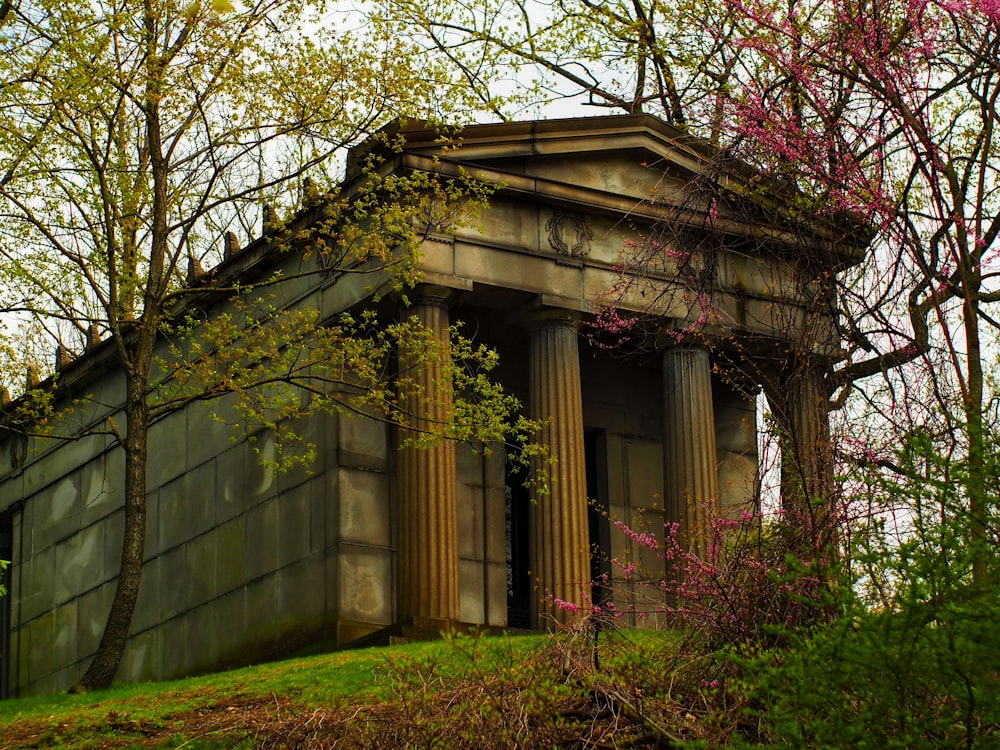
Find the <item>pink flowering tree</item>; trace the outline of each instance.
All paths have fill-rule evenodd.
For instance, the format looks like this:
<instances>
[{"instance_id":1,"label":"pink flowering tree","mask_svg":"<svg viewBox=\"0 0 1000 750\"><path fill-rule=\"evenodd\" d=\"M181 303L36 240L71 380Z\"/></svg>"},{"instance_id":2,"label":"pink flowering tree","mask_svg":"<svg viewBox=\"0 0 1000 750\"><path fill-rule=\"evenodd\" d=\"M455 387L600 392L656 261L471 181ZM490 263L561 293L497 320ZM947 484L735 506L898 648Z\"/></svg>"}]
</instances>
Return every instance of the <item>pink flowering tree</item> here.
<instances>
[{"instance_id":1,"label":"pink flowering tree","mask_svg":"<svg viewBox=\"0 0 1000 750\"><path fill-rule=\"evenodd\" d=\"M750 365L737 346L716 352L716 361L732 367L733 380L764 384L780 439L790 443L796 427L780 396L812 397L818 428L809 443L784 452L782 493L808 499L828 496L836 490L827 421L849 438L837 444L836 455L852 464L899 472L893 453L915 432L931 435L937 450L968 462L962 481L966 508L972 520L969 543L981 549L972 572L978 582L987 579L992 538L984 464L990 384L987 375L998 328L998 206L997 100L1000 95L1000 2L994 0L711 0L704 2L652 0L561 0L557 3L505 0L468 4L430 3L423 0L384 0L387 21L438 56L475 91L484 108L504 116L522 111L526 103L572 102L583 108L652 113L718 147L677 210L701 214L700 239L692 243L690 222L681 231L669 220L623 251L621 282L605 293L597 323L602 344L649 345L655 298L647 316L616 303L634 294L642 270L667 271L684 282L690 322L672 335L695 338L706 325L718 330L727 324L711 303L713 254L718 248L717 176L740 162L769 177L759 185L760 195L776 194L799 219L862 227L872 245L863 263L840 275L824 273L801 279L838 325L840 358L794 357L795 350L808 350L809 326L771 368ZM809 519L813 536L829 531L829 516ZM812 265L803 242L801 265Z\"/></svg>"},{"instance_id":2,"label":"pink flowering tree","mask_svg":"<svg viewBox=\"0 0 1000 750\"><path fill-rule=\"evenodd\" d=\"M873 253L838 289L845 356L825 378L833 406L848 404L851 391L859 388L870 423L897 441L917 427L931 431L939 448L968 462L963 489L971 522L969 544L981 550L971 567L974 581L987 580L992 541L984 466L988 385L984 372L1000 325L990 307L1000 299L997 258L998 196L997 100L1000 95L1000 4L994 0L877 2L775 3L733 1L728 4L746 26L739 44L762 72L726 104L740 156L796 185L806 197L802 210L819 215L856 217L874 230ZM863 431L855 430L855 458L879 463Z\"/></svg>"}]
</instances>

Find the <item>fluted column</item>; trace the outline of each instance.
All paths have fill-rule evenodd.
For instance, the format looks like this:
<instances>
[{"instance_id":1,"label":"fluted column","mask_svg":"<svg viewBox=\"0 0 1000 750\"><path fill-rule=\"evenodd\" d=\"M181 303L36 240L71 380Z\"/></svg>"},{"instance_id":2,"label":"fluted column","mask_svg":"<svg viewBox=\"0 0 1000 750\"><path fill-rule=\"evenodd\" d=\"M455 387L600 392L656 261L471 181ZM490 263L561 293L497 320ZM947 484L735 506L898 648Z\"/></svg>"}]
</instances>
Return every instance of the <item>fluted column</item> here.
<instances>
[{"instance_id":1,"label":"fluted column","mask_svg":"<svg viewBox=\"0 0 1000 750\"><path fill-rule=\"evenodd\" d=\"M573 317L562 310L539 314L530 341L530 413L533 419L548 420L540 441L548 446L555 463L548 466L550 481L547 493L535 492L531 509L531 572L535 589L531 616L538 627L548 627L552 621L568 622L574 614L552 602L553 597L578 606L584 606L584 594L590 590L590 571L583 420L578 341Z\"/></svg>"},{"instance_id":2,"label":"fluted column","mask_svg":"<svg viewBox=\"0 0 1000 750\"><path fill-rule=\"evenodd\" d=\"M681 537L686 548L701 557L707 552L708 534L708 506L718 498L718 470L709 353L705 349L690 347L673 347L664 352L663 359L664 414L664 500L669 520L680 524Z\"/></svg>"},{"instance_id":3,"label":"fluted column","mask_svg":"<svg viewBox=\"0 0 1000 750\"><path fill-rule=\"evenodd\" d=\"M457 513L457 488L455 446L450 440L439 440L426 447L407 447L401 450L399 460L399 526L398 549L399 620L404 622L416 617L457 620L460 615ZM406 316L415 318L431 332L437 351L429 352L422 346L411 352L401 351L400 378L408 387L407 407L413 418L413 430L404 431L404 437L414 438L419 430L433 432L448 419L452 401L452 383L445 378L448 364L449 328L448 290L422 286L412 295L413 305L404 312Z\"/></svg>"}]
</instances>

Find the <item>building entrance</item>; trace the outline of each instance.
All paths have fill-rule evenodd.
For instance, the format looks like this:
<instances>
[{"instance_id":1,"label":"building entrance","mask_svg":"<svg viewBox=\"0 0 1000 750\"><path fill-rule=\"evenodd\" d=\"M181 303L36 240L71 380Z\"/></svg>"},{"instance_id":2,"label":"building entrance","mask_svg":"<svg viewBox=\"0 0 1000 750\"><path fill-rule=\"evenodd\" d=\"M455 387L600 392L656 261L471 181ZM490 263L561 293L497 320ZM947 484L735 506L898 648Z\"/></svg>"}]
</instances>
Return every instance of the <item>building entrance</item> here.
<instances>
[{"instance_id":1,"label":"building entrance","mask_svg":"<svg viewBox=\"0 0 1000 750\"><path fill-rule=\"evenodd\" d=\"M507 626L515 628L532 628L531 611L532 583L530 576L530 493L525 484L525 469L508 453L506 464L505 487L506 564L507 582ZM591 601L599 607L610 599L611 564L610 523L608 516L606 437L604 430L588 429L585 433L585 452L588 507L588 541L590 548Z\"/></svg>"}]
</instances>

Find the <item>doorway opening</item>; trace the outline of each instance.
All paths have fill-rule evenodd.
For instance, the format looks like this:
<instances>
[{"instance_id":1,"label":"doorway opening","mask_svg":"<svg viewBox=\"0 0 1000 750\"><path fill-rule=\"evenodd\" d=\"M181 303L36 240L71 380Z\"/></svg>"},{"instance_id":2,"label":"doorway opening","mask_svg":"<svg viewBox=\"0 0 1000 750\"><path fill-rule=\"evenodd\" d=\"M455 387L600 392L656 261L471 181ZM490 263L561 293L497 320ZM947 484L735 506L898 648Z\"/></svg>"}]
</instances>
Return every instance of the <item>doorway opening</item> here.
<instances>
[{"instance_id":1,"label":"doorway opening","mask_svg":"<svg viewBox=\"0 0 1000 750\"><path fill-rule=\"evenodd\" d=\"M590 553L591 601L594 606L601 607L612 598L611 583L612 570L611 559L611 540L608 498L606 431L597 429L586 429L584 437L589 537Z\"/></svg>"},{"instance_id":2,"label":"doorway opening","mask_svg":"<svg viewBox=\"0 0 1000 750\"><path fill-rule=\"evenodd\" d=\"M530 542L530 493L525 484L526 468L507 452L505 476L505 505L507 620L508 627L531 629L533 625L531 617ZM596 606L602 606L611 599L611 540L608 498L606 431L598 429L586 429L584 435L586 478L586 492L588 500L588 541L590 553L591 602Z\"/></svg>"},{"instance_id":3,"label":"doorway opening","mask_svg":"<svg viewBox=\"0 0 1000 750\"><path fill-rule=\"evenodd\" d=\"M517 449L507 449L505 475L505 515L507 606L507 626L513 628L532 629L531 611L530 550L530 493L526 485L527 475L526 467L515 458L512 451Z\"/></svg>"}]
</instances>

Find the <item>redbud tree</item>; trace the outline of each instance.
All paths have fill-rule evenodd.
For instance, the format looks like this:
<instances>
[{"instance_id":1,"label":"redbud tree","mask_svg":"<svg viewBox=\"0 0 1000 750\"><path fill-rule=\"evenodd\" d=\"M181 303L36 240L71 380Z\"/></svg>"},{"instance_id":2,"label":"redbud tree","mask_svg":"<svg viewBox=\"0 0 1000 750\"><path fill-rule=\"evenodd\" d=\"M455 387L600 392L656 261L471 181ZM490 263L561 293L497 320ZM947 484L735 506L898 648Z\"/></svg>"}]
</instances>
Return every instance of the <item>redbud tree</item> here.
<instances>
[{"instance_id":1,"label":"redbud tree","mask_svg":"<svg viewBox=\"0 0 1000 750\"><path fill-rule=\"evenodd\" d=\"M503 0L471 4L426 3L421 0L383 0L381 19L440 59L475 92L483 108L503 115L550 106L652 113L718 147L718 156L689 187L689 208L697 205L711 228L714 177L736 162L751 165L797 218L855 225L871 239L870 252L860 265L835 277L804 278L838 323L840 357L801 364L818 369L822 387L810 397L822 422L832 415L849 439L838 443L836 458L897 473L903 468L891 453L916 431L930 435L939 451L969 461L961 483L971 523L968 543L980 549L970 573L978 582L987 579L992 538L984 466L988 406L993 395L986 375L1000 324L992 308L1000 298L998 276L998 125L1000 5L996 0L716 0L701 2L559 0L555 3ZM682 233L670 225L655 228L646 240L623 250L622 280L600 300L608 305L600 320L608 334L643 333L643 316L615 308L641 270L684 265L664 255L685 250ZM791 423L774 397L790 390L797 378L779 365L769 372L756 366L744 374L768 393L779 436ZM822 496L833 491L833 458L809 454L808 445L782 471L823 477L805 494ZM709 296L712 280L693 266L685 278L692 300ZM704 322L724 328L706 300Z\"/></svg>"},{"instance_id":2,"label":"redbud tree","mask_svg":"<svg viewBox=\"0 0 1000 750\"><path fill-rule=\"evenodd\" d=\"M884 440L898 439L916 429L929 431L939 448L968 462L962 482L970 522L968 544L975 550L970 574L977 583L987 580L994 531L989 524L989 491L985 481L987 383L984 372L999 325L990 307L1000 299L996 246L1000 222L997 216L998 144L996 140L1000 29L1000 4L990 0L975 2L935 2L728 3L744 30L737 42L755 72L726 104L733 140L746 159L789 180L805 195L803 209L820 215L851 215L873 229L873 250L866 262L837 285L844 356L825 377L833 405L851 404L846 420L866 412ZM863 430L853 430L855 456L877 464L880 457ZM857 389L861 399L848 398Z\"/></svg>"}]
</instances>

